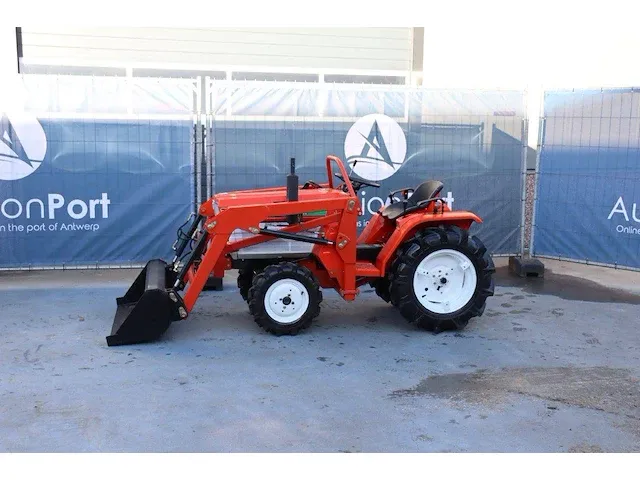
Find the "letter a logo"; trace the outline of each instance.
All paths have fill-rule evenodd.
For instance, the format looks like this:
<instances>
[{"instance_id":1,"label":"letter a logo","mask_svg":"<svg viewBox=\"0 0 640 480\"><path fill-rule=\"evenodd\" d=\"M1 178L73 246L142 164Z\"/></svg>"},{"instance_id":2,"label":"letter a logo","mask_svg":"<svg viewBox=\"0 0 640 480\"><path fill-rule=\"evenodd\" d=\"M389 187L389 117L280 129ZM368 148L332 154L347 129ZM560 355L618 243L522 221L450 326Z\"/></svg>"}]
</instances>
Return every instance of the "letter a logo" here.
<instances>
[{"instance_id":1,"label":"letter a logo","mask_svg":"<svg viewBox=\"0 0 640 480\"><path fill-rule=\"evenodd\" d=\"M346 161L356 174L362 178L373 181L383 180L394 174L402 165L405 159L407 147L405 135L398 123L386 115L378 114L372 114L361 118L355 122L348 132L345 141L345 153Z\"/></svg>"}]
</instances>

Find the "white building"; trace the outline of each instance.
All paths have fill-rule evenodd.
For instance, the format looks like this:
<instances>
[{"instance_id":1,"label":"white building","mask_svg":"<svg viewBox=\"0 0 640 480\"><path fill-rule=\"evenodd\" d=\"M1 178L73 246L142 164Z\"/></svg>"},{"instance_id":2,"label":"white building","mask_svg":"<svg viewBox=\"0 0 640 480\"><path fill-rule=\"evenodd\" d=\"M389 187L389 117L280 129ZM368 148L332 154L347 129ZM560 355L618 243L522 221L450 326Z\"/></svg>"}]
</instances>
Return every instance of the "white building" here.
<instances>
[{"instance_id":1,"label":"white building","mask_svg":"<svg viewBox=\"0 0 640 480\"><path fill-rule=\"evenodd\" d=\"M18 27L14 33L15 57L21 73L34 73L157 76L190 76L204 74L214 78L269 80L407 84L419 81L422 73L424 28L111 28L73 28L52 26L48 27Z\"/></svg>"}]
</instances>

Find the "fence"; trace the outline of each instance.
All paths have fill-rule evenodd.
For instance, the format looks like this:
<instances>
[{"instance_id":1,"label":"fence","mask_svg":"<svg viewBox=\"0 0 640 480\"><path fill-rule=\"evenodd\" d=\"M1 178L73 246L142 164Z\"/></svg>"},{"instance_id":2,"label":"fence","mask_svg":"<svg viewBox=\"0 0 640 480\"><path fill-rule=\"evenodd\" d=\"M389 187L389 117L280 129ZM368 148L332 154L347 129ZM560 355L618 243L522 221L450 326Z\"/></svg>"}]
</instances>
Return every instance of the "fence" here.
<instances>
[{"instance_id":1,"label":"fence","mask_svg":"<svg viewBox=\"0 0 640 480\"><path fill-rule=\"evenodd\" d=\"M554 91L545 93L539 154L538 176L532 244L532 253L537 256L571 260L628 269L640 269L640 212L636 209L640 198L640 92L633 89Z\"/></svg>"},{"instance_id":2,"label":"fence","mask_svg":"<svg viewBox=\"0 0 640 480\"><path fill-rule=\"evenodd\" d=\"M452 208L473 210L486 220L476 229L494 255L519 253L522 244L523 168L526 122L524 115L524 97L523 92L449 91L363 86L277 85L255 82L211 82L207 95L208 131L212 166L208 189L214 191L282 185L288 172L289 158L296 157L297 172L303 182L307 180L323 181L326 176L323 160L327 154L339 155L356 176L382 184L379 189L367 187L360 193L363 212L358 225L362 229L373 213L388 201L387 192L406 186L414 187L431 177L445 182L443 193Z\"/></svg>"},{"instance_id":3,"label":"fence","mask_svg":"<svg viewBox=\"0 0 640 480\"><path fill-rule=\"evenodd\" d=\"M46 267L83 268L90 266L125 266L142 264L150 257L167 257L177 228L188 214L193 202L193 111L195 87L191 81L131 79L127 82L116 78L58 77L25 75L21 90L12 93L23 96L22 103L3 113L0 148L1 209L0 236L1 267L22 269Z\"/></svg>"},{"instance_id":4,"label":"fence","mask_svg":"<svg viewBox=\"0 0 640 480\"><path fill-rule=\"evenodd\" d=\"M474 228L494 255L517 254L522 250L526 124L523 92L417 90L405 87L213 81L207 78L171 79L23 75L24 99L20 107L3 115L3 140L0 144L0 161L2 269L116 267L139 265L152 257L169 258L176 230L196 205L218 191L284 184L290 158L295 156L299 180L325 181L324 157L329 154L340 156L353 174L382 184L380 190L368 186L361 193L363 211L360 227L386 202L388 191L436 177L446 183L443 193L452 208L475 210L486 222Z\"/></svg>"}]
</instances>

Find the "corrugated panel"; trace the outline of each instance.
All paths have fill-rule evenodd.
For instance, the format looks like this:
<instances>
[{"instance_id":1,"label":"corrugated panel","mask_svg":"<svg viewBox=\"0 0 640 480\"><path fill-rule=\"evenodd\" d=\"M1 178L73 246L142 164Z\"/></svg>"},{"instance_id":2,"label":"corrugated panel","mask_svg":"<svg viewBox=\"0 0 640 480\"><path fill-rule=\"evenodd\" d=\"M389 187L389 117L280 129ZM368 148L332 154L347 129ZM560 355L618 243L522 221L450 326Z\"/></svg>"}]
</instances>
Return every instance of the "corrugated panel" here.
<instances>
[{"instance_id":1,"label":"corrugated panel","mask_svg":"<svg viewBox=\"0 0 640 480\"><path fill-rule=\"evenodd\" d=\"M23 28L24 57L27 62L30 58L87 59L115 62L215 65L231 65L281 67L389 70L408 71L411 67L411 28L335 28L243 29L233 28L223 29L137 28L96 28L90 29L49 27Z\"/></svg>"}]
</instances>

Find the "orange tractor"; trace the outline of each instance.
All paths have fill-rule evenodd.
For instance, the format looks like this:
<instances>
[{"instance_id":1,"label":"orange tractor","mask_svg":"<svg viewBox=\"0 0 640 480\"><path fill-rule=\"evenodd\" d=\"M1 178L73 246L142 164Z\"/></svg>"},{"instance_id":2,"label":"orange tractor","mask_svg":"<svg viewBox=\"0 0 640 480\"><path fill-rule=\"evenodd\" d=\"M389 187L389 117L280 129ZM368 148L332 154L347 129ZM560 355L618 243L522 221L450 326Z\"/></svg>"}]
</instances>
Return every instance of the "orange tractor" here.
<instances>
[{"instance_id":1,"label":"orange tractor","mask_svg":"<svg viewBox=\"0 0 640 480\"><path fill-rule=\"evenodd\" d=\"M173 262L156 259L149 261L124 296L117 299L117 309L107 344L111 346L148 342L159 338L172 323L188 317L210 276L221 279L227 269L238 269L238 287L256 323L265 330L277 335L295 334L308 327L319 314L323 289L334 288L347 302L355 299L361 286L369 284L383 300L395 306L404 318L431 332L465 328L471 318L483 315L487 298L494 293L494 264L484 244L469 232L470 224L483 221L471 212L450 210L440 194L444 184L435 180L426 181L415 188L406 188L389 193L390 203L380 209L358 236L357 221L362 209L357 193L363 186L380 187L376 183L349 177L341 160L334 156L327 156L326 163L328 182L320 184L309 180L300 187L292 158L286 187L267 188L219 193L202 203L186 231L180 227ZM264 250L251 254L251 248L274 240L306 247Z\"/></svg>"}]
</instances>

